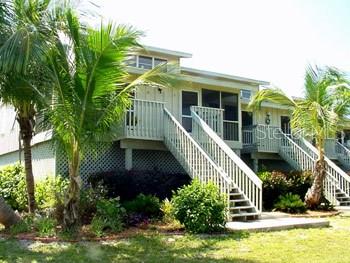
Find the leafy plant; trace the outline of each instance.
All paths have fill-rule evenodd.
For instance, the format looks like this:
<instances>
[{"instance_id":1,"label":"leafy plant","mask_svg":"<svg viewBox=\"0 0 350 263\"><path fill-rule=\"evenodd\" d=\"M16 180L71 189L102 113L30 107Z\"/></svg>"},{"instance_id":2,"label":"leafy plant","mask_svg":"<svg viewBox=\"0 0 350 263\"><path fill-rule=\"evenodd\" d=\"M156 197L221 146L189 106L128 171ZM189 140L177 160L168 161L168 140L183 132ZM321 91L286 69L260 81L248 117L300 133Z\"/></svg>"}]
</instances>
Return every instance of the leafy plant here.
<instances>
[{"instance_id":1,"label":"leafy plant","mask_svg":"<svg viewBox=\"0 0 350 263\"><path fill-rule=\"evenodd\" d=\"M275 209L281 211L291 213L303 213L306 211L306 207L302 200L301 200L300 196L296 194L288 193L288 194L281 196L280 196L278 201L275 205Z\"/></svg>"},{"instance_id":2,"label":"leafy plant","mask_svg":"<svg viewBox=\"0 0 350 263\"><path fill-rule=\"evenodd\" d=\"M36 229L41 237L47 237L55 235L57 222L56 220L48 217L39 217L34 220L34 224Z\"/></svg>"},{"instance_id":3,"label":"leafy plant","mask_svg":"<svg viewBox=\"0 0 350 263\"><path fill-rule=\"evenodd\" d=\"M96 213L91 222L91 229L97 236L101 236L105 230L109 229L114 232L118 232L122 230L123 226L123 222L122 221L125 214L125 209L121 207L118 198L112 199L102 199L97 201L97 206Z\"/></svg>"},{"instance_id":4,"label":"leafy plant","mask_svg":"<svg viewBox=\"0 0 350 263\"><path fill-rule=\"evenodd\" d=\"M208 233L218 231L223 229L225 224L227 204L225 196L221 194L216 186L210 183L206 185L201 184L198 180L193 180L191 184L183 187L176 192L172 198L172 202L174 210L174 217L183 224L188 231L195 233Z\"/></svg>"},{"instance_id":5,"label":"leafy plant","mask_svg":"<svg viewBox=\"0 0 350 263\"><path fill-rule=\"evenodd\" d=\"M150 195L139 194L134 200L126 202L123 205L127 212L130 213L137 213L141 214L150 218L156 218L160 217L161 213L160 206L160 202L158 198L154 196Z\"/></svg>"},{"instance_id":6,"label":"leafy plant","mask_svg":"<svg viewBox=\"0 0 350 263\"><path fill-rule=\"evenodd\" d=\"M11 165L7 166L0 170L0 195L5 199L6 203L16 210L22 211L26 209L27 205L27 194L25 178L24 169L20 164Z\"/></svg>"},{"instance_id":7,"label":"leafy plant","mask_svg":"<svg viewBox=\"0 0 350 263\"><path fill-rule=\"evenodd\" d=\"M60 176L52 177L54 176L48 176L43 180L36 183L36 188L35 195L36 203L39 209L54 208L55 208L58 203L63 203L64 201L64 193L68 186L68 180Z\"/></svg>"},{"instance_id":8,"label":"leafy plant","mask_svg":"<svg viewBox=\"0 0 350 263\"><path fill-rule=\"evenodd\" d=\"M174 215L174 211L173 204L167 199L165 199L161 204L161 208L160 208L163 215L163 219L162 219L164 223L169 223L174 222L175 218Z\"/></svg>"},{"instance_id":9,"label":"leafy plant","mask_svg":"<svg viewBox=\"0 0 350 263\"><path fill-rule=\"evenodd\" d=\"M33 224L33 217L30 215L25 215L21 218L23 219L16 224L12 226L11 226L9 230L11 235L16 235L22 233L30 232L32 228Z\"/></svg>"}]
</instances>

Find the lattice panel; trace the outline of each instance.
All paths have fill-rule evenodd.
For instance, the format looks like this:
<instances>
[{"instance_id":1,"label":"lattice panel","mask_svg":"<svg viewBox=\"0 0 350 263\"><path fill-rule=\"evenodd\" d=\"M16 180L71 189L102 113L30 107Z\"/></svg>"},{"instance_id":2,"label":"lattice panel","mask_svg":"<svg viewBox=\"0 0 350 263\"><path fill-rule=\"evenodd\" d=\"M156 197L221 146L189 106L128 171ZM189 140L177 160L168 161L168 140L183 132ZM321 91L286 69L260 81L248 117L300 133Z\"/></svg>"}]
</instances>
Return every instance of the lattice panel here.
<instances>
[{"instance_id":1,"label":"lattice panel","mask_svg":"<svg viewBox=\"0 0 350 263\"><path fill-rule=\"evenodd\" d=\"M37 144L32 147L32 157L33 173L35 180L39 180L49 175L55 175L55 156L50 142L42 142L44 143ZM0 156L0 168L7 165L13 164L20 161L19 154L20 152L16 151ZM23 155L23 150L21 156L22 164L24 160Z\"/></svg>"},{"instance_id":2,"label":"lattice panel","mask_svg":"<svg viewBox=\"0 0 350 263\"><path fill-rule=\"evenodd\" d=\"M138 170L149 170L158 169L164 172L171 173L186 173L180 164L175 158L169 151L146 150L133 150L133 158L132 162L133 164L133 169Z\"/></svg>"},{"instance_id":3,"label":"lattice panel","mask_svg":"<svg viewBox=\"0 0 350 263\"><path fill-rule=\"evenodd\" d=\"M100 172L115 170L124 169L125 165L125 154L123 148L122 150L117 142L112 145L101 143L97 150L95 154L91 152L86 154L82 163L80 167L80 174L84 184L86 184L89 175ZM68 176L68 168L67 161L65 155L61 153L62 154L57 154L56 173L64 176Z\"/></svg>"}]
</instances>

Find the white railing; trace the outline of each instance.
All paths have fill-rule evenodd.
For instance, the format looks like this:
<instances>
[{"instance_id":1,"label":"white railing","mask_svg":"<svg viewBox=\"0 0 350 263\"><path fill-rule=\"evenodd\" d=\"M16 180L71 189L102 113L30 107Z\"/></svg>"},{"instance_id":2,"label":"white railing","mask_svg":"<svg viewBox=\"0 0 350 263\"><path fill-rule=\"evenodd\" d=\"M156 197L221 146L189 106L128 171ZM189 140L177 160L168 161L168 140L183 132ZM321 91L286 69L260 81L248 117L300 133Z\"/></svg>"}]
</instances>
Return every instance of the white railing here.
<instances>
[{"instance_id":1,"label":"white railing","mask_svg":"<svg viewBox=\"0 0 350 263\"><path fill-rule=\"evenodd\" d=\"M224 110L222 109L206 107L196 106L191 106L191 110L192 110L197 113L200 118L204 120L222 139L223 137L223 114Z\"/></svg>"},{"instance_id":2,"label":"white railing","mask_svg":"<svg viewBox=\"0 0 350 263\"><path fill-rule=\"evenodd\" d=\"M219 188L220 192L226 195L228 201L229 199L229 193L232 187L232 182L228 176L218 167L198 144L186 131L171 113L166 109L164 109L164 142L168 148L191 177L196 178L202 183L207 183L212 182Z\"/></svg>"},{"instance_id":3,"label":"white railing","mask_svg":"<svg viewBox=\"0 0 350 263\"><path fill-rule=\"evenodd\" d=\"M335 139L326 139L325 142L324 150L327 157L331 159L337 159L336 146L337 140Z\"/></svg>"},{"instance_id":4,"label":"white railing","mask_svg":"<svg viewBox=\"0 0 350 263\"><path fill-rule=\"evenodd\" d=\"M132 100L132 106L128 109L126 113L124 126L125 130L123 135L128 138L140 139L161 140L163 139L163 120L164 112L163 114L164 107L164 103L160 102L153 101L149 101L134 99L136 100Z\"/></svg>"},{"instance_id":5,"label":"white railing","mask_svg":"<svg viewBox=\"0 0 350 263\"><path fill-rule=\"evenodd\" d=\"M243 136L243 145L248 146L254 146L258 152L264 152L279 153L280 142L279 133L279 128L274 126L258 124L250 127L245 127L242 132Z\"/></svg>"},{"instance_id":6,"label":"white railing","mask_svg":"<svg viewBox=\"0 0 350 263\"><path fill-rule=\"evenodd\" d=\"M342 144L338 142L336 142L336 147L335 145L336 153L338 159L341 163L343 165L348 169L350 169L350 150Z\"/></svg>"},{"instance_id":7,"label":"white railing","mask_svg":"<svg viewBox=\"0 0 350 263\"><path fill-rule=\"evenodd\" d=\"M304 139L292 139L281 131L281 140L280 155L292 165L296 169L306 171L314 171L316 161L317 157L312 149L308 149L304 148L308 145L301 146L299 141ZM336 199L336 191L339 187L339 183L338 179L330 169L327 169L326 173L326 177L324 181L324 192L327 199L334 205L338 204L338 201Z\"/></svg>"},{"instance_id":8,"label":"white railing","mask_svg":"<svg viewBox=\"0 0 350 263\"><path fill-rule=\"evenodd\" d=\"M238 187L245 197L250 200L251 204L260 212L262 211L262 185L261 181L253 171L243 162L221 138L207 125L205 121L198 116L195 111L191 110L192 120L192 135L199 144L211 158L229 177L232 181L235 187Z\"/></svg>"},{"instance_id":9,"label":"white railing","mask_svg":"<svg viewBox=\"0 0 350 263\"><path fill-rule=\"evenodd\" d=\"M242 140L243 146L251 146L255 144L254 138L253 135L253 130L252 128L244 127L242 131Z\"/></svg>"}]
</instances>

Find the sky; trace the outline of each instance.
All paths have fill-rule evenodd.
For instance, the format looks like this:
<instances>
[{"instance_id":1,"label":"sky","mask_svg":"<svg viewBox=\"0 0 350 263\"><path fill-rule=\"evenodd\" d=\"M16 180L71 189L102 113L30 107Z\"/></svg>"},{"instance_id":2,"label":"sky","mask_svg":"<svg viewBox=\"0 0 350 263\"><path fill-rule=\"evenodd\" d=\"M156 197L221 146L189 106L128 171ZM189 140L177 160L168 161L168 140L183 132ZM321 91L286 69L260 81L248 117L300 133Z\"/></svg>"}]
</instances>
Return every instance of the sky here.
<instances>
[{"instance_id":1,"label":"sky","mask_svg":"<svg viewBox=\"0 0 350 263\"><path fill-rule=\"evenodd\" d=\"M111 0L93 0L99 7L99 13L103 15L103 20L132 25L138 29L144 31L145 35L141 40L142 44L191 53L194 57L181 60L183 66L267 81L280 88L292 96L302 96L304 72L306 67L309 63L324 66L333 66L345 71L350 72L350 0L344 0L239 0L217 0L213 1L185 0L170 1L166 0L129 0L125 1Z\"/></svg>"}]
</instances>

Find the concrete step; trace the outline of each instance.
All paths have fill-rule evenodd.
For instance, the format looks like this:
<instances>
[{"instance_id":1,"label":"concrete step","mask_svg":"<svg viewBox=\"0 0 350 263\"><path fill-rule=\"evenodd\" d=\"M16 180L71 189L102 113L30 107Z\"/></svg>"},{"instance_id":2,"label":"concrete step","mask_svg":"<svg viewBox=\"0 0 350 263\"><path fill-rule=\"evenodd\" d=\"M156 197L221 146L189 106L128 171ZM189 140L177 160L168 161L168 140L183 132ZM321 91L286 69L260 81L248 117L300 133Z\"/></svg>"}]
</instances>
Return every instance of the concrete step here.
<instances>
[{"instance_id":1,"label":"concrete step","mask_svg":"<svg viewBox=\"0 0 350 263\"><path fill-rule=\"evenodd\" d=\"M231 210L235 210L248 209L255 209L255 207L253 206L236 206L228 208Z\"/></svg>"},{"instance_id":2,"label":"concrete step","mask_svg":"<svg viewBox=\"0 0 350 263\"><path fill-rule=\"evenodd\" d=\"M229 203L238 203L245 202L249 202L249 200L245 199L234 199L229 201L231 202Z\"/></svg>"},{"instance_id":3,"label":"concrete step","mask_svg":"<svg viewBox=\"0 0 350 263\"><path fill-rule=\"evenodd\" d=\"M243 217L241 218L246 217L257 216L260 214L257 212L246 212L244 213L231 214L229 215L233 218L236 218Z\"/></svg>"}]
</instances>

